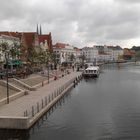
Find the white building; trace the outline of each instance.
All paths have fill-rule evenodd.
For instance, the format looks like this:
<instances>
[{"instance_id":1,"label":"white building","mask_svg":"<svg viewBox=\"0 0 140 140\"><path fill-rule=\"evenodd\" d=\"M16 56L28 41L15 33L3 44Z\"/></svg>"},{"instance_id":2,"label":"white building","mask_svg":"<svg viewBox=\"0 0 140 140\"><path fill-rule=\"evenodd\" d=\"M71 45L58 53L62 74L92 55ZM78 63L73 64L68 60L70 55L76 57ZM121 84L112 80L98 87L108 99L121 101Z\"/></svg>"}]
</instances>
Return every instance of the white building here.
<instances>
[{"instance_id":1,"label":"white building","mask_svg":"<svg viewBox=\"0 0 140 140\"><path fill-rule=\"evenodd\" d=\"M118 61L123 54L123 49L119 46L105 46L105 53L109 55L109 59L107 60L112 61Z\"/></svg>"},{"instance_id":2,"label":"white building","mask_svg":"<svg viewBox=\"0 0 140 140\"><path fill-rule=\"evenodd\" d=\"M98 54L97 61L102 61L106 62L111 61L115 61L119 60L120 56L124 55L123 54L123 49L119 46L112 46L100 45L96 46L98 45L94 46L98 51Z\"/></svg>"},{"instance_id":3,"label":"white building","mask_svg":"<svg viewBox=\"0 0 140 140\"><path fill-rule=\"evenodd\" d=\"M82 49L76 48L75 47L76 53L76 57L75 62L77 63L81 63L82 62L81 58L82 54Z\"/></svg>"},{"instance_id":4,"label":"white building","mask_svg":"<svg viewBox=\"0 0 140 140\"><path fill-rule=\"evenodd\" d=\"M56 56L56 59L57 63L63 64L61 63L65 62L74 62L74 61L76 58L76 49L74 49L74 47L68 44L60 43L56 43L56 45L54 45L53 52L54 52Z\"/></svg>"},{"instance_id":5,"label":"white building","mask_svg":"<svg viewBox=\"0 0 140 140\"><path fill-rule=\"evenodd\" d=\"M98 53L98 49L95 47L84 47L83 49L82 47L82 52L86 59L86 62L93 62L97 61L98 57L99 57Z\"/></svg>"}]
</instances>

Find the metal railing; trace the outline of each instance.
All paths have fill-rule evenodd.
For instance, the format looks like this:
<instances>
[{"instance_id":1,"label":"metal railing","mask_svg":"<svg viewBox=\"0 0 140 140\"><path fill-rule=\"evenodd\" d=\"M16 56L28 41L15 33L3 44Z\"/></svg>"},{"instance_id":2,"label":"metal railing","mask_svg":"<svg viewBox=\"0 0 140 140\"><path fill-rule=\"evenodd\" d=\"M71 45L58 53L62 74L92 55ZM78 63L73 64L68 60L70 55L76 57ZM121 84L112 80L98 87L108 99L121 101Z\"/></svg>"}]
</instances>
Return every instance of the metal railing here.
<instances>
[{"instance_id":1,"label":"metal railing","mask_svg":"<svg viewBox=\"0 0 140 140\"><path fill-rule=\"evenodd\" d=\"M50 93L35 104L31 107L30 108L30 109L25 110L23 116L25 117L29 117L29 119L31 119L40 112L46 107L50 107L49 106L54 103L53 102L58 96L60 97L68 87L72 84L74 84L75 78L72 79L63 85L64 86L59 87L52 92Z\"/></svg>"}]
</instances>

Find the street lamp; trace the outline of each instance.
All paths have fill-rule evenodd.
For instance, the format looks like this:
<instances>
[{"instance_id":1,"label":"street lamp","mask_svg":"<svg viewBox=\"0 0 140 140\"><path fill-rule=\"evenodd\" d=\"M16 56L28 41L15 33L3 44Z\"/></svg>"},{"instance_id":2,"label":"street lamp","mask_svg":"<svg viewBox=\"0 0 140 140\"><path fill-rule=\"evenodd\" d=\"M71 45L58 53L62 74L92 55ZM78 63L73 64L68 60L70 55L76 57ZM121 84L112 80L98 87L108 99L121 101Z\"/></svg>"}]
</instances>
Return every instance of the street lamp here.
<instances>
[{"instance_id":1,"label":"street lamp","mask_svg":"<svg viewBox=\"0 0 140 140\"><path fill-rule=\"evenodd\" d=\"M49 82L49 60L48 62L48 84Z\"/></svg>"},{"instance_id":2,"label":"street lamp","mask_svg":"<svg viewBox=\"0 0 140 140\"><path fill-rule=\"evenodd\" d=\"M7 87L6 85L7 89L7 104L9 104L9 86L8 81L9 83L8 78L8 64L9 56L9 52L7 51L5 52L6 66L6 75Z\"/></svg>"}]
</instances>

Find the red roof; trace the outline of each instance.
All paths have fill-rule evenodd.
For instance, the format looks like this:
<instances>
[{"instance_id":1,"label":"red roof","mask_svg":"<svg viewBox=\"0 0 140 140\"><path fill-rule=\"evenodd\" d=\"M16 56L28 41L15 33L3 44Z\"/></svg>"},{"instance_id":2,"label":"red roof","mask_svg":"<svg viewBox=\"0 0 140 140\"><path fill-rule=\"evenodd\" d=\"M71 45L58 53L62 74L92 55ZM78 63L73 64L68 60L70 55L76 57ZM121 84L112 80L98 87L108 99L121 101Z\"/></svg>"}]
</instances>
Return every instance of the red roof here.
<instances>
[{"instance_id":1,"label":"red roof","mask_svg":"<svg viewBox=\"0 0 140 140\"><path fill-rule=\"evenodd\" d=\"M6 31L2 31L1 30L0 35L4 35L16 37L21 38L21 33L17 32L10 32Z\"/></svg>"},{"instance_id":2,"label":"red roof","mask_svg":"<svg viewBox=\"0 0 140 140\"><path fill-rule=\"evenodd\" d=\"M57 48L65 48L66 44L64 43L56 43L55 46Z\"/></svg>"}]
</instances>

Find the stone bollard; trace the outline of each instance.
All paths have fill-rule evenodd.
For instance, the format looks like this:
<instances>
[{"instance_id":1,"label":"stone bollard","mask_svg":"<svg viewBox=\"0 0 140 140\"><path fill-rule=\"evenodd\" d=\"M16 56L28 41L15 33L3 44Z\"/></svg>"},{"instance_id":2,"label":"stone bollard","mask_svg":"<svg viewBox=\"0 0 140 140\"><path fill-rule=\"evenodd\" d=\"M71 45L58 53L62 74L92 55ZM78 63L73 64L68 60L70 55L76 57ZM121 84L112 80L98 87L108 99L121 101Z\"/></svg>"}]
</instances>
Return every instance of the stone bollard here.
<instances>
[{"instance_id":1,"label":"stone bollard","mask_svg":"<svg viewBox=\"0 0 140 140\"><path fill-rule=\"evenodd\" d=\"M28 95L29 94L29 90L26 90L24 93L24 95Z\"/></svg>"},{"instance_id":2,"label":"stone bollard","mask_svg":"<svg viewBox=\"0 0 140 140\"><path fill-rule=\"evenodd\" d=\"M44 81L42 81L42 88L44 85Z\"/></svg>"}]
</instances>

